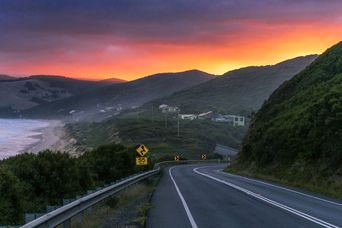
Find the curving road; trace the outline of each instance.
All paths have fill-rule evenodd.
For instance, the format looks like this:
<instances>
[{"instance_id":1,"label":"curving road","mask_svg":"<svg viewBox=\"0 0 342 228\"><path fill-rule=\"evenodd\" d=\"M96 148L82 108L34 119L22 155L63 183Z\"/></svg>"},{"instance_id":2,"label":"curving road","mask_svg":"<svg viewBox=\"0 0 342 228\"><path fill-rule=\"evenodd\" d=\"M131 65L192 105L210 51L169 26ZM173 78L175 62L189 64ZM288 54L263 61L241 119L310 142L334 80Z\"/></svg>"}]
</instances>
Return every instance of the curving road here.
<instances>
[{"instance_id":1,"label":"curving road","mask_svg":"<svg viewBox=\"0 0 342 228\"><path fill-rule=\"evenodd\" d=\"M198 227L202 228L239 227L330 227L342 227L342 201L327 198L302 191L253 179L243 177L222 172L224 165L205 165L185 165L175 166L164 170L163 175L152 198L152 202L153 208L149 211L147 223L147 227L156 228L175 228L190 227L194 228Z\"/></svg>"}]
</instances>

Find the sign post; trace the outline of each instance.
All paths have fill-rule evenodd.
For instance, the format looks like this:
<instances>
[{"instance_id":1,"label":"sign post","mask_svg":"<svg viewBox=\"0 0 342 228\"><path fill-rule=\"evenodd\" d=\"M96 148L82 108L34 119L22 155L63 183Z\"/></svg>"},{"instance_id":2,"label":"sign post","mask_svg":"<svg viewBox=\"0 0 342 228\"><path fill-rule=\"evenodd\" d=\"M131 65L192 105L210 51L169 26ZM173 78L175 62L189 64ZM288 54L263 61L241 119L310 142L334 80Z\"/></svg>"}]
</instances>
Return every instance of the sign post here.
<instances>
[{"instance_id":1,"label":"sign post","mask_svg":"<svg viewBox=\"0 0 342 228\"><path fill-rule=\"evenodd\" d=\"M141 144L137 146L136 151L139 156L136 157L136 164L137 166L141 166L148 165L148 157L147 159L146 155L149 151L149 150L145 145Z\"/></svg>"},{"instance_id":2,"label":"sign post","mask_svg":"<svg viewBox=\"0 0 342 228\"><path fill-rule=\"evenodd\" d=\"M136 165L148 165L148 158L146 157L136 157Z\"/></svg>"}]
</instances>

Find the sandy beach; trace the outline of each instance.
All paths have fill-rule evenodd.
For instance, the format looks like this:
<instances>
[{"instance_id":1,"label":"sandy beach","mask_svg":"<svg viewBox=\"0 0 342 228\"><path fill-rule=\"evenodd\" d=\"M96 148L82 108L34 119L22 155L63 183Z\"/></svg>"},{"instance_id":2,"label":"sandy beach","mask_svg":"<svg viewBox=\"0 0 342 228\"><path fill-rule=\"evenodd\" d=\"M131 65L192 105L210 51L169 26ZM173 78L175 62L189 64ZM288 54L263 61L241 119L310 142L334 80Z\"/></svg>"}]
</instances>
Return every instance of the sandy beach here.
<instances>
[{"instance_id":1,"label":"sandy beach","mask_svg":"<svg viewBox=\"0 0 342 228\"><path fill-rule=\"evenodd\" d=\"M43 150L49 149L55 151L60 151L73 152L74 148L74 140L69 138L65 132L64 128L64 124L62 121L54 120L43 120L21 119L0 119L0 159L4 159L21 153L28 152L36 153Z\"/></svg>"},{"instance_id":2,"label":"sandy beach","mask_svg":"<svg viewBox=\"0 0 342 228\"><path fill-rule=\"evenodd\" d=\"M67 147L70 143L70 140L68 140L64 130L64 123L61 121L55 120L51 120L46 128L36 129L42 133L39 135L40 141L29 146L24 150L27 152L36 153L40 151L46 150L48 149L54 151L65 151Z\"/></svg>"}]
</instances>

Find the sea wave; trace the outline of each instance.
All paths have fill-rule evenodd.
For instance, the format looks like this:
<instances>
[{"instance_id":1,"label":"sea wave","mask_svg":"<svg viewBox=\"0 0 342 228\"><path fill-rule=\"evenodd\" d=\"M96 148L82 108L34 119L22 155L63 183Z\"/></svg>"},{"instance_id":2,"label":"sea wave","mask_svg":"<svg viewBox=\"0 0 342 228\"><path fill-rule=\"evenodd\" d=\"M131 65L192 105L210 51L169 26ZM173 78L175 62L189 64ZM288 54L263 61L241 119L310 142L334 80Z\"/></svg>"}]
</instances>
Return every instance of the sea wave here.
<instances>
[{"instance_id":1,"label":"sea wave","mask_svg":"<svg viewBox=\"0 0 342 228\"><path fill-rule=\"evenodd\" d=\"M42 133L41 129L45 128L49 126L49 121L41 120L17 119L0 119L0 159L8 158L8 157L16 155L23 152L27 148L31 145L39 142L41 137Z\"/></svg>"}]
</instances>

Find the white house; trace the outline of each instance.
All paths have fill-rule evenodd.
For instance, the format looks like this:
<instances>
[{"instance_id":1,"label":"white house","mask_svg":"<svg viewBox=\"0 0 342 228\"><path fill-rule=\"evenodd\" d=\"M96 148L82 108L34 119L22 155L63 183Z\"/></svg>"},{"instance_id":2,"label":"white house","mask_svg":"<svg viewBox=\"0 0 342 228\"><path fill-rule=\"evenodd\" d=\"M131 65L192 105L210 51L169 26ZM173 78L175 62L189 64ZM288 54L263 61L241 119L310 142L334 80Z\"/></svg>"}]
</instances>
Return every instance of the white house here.
<instances>
[{"instance_id":1,"label":"white house","mask_svg":"<svg viewBox=\"0 0 342 228\"><path fill-rule=\"evenodd\" d=\"M169 106L165 104L161 104L160 106L159 104L159 109L161 110L168 107Z\"/></svg>"},{"instance_id":2,"label":"white house","mask_svg":"<svg viewBox=\"0 0 342 228\"><path fill-rule=\"evenodd\" d=\"M233 125L234 126L245 126L245 117L236 115L217 115L213 120L217 122L227 122Z\"/></svg>"},{"instance_id":3,"label":"white house","mask_svg":"<svg viewBox=\"0 0 342 228\"><path fill-rule=\"evenodd\" d=\"M194 114L180 114L178 115L180 119L187 120L193 120L197 118L198 117Z\"/></svg>"},{"instance_id":4,"label":"white house","mask_svg":"<svg viewBox=\"0 0 342 228\"><path fill-rule=\"evenodd\" d=\"M163 113L174 113L179 111L179 108L175 106L169 106L165 104L163 104L159 106L159 108L162 112Z\"/></svg>"},{"instance_id":5,"label":"white house","mask_svg":"<svg viewBox=\"0 0 342 228\"><path fill-rule=\"evenodd\" d=\"M245 126L245 117L236 115L226 115L227 118L231 119L231 120L233 124L233 126Z\"/></svg>"},{"instance_id":6,"label":"white house","mask_svg":"<svg viewBox=\"0 0 342 228\"><path fill-rule=\"evenodd\" d=\"M213 111L209 111L209 112L199 114L198 117L198 119L211 119L213 115Z\"/></svg>"}]
</instances>

